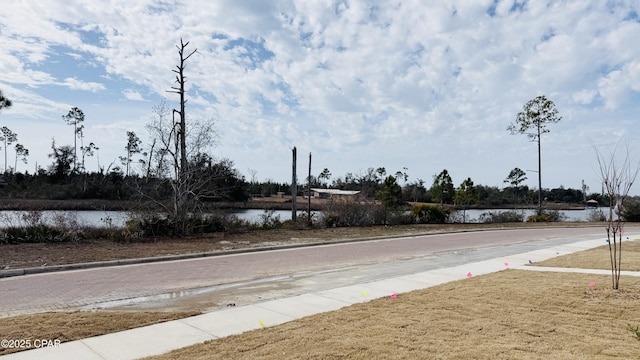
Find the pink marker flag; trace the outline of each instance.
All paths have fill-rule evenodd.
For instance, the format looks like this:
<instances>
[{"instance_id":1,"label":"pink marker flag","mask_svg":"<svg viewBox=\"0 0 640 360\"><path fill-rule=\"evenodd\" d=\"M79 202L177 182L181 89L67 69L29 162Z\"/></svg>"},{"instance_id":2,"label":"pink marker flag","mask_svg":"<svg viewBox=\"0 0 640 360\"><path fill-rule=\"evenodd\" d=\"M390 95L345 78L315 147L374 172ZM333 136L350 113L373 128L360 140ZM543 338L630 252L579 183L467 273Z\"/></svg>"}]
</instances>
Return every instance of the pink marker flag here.
<instances>
[{"instance_id":1,"label":"pink marker flag","mask_svg":"<svg viewBox=\"0 0 640 360\"><path fill-rule=\"evenodd\" d=\"M468 272L466 276L468 277L472 277L472 273L470 272Z\"/></svg>"},{"instance_id":2,"label":"pink marker flag","mask_svg":"<svg viewBox=\"0 0 640 360\"><path fill-rule=\"evenodd\" d=\"M397 297L397 294L396 293L392 293L390 297L394 299L398 298Z\"/></svg>"},{"instance_id":3,"label":"pink marker flag","mask_svg":"<svg viewBox=\"0 0 640 360\"><path fill-rule=\"evenodd\" d=\"M504 262L504 266L507 267L509 266L509 263L508 262Z\"/></svg>"},{"instance_id":4,"label":"pink marker flag","mask_svg":"<svg viewBox=\"0 0 640 360\"><path fill-rule=\"evenodd\" d=\"M589 287L594 287L595 285L595 281L591 281L589 284Z\"/></svg>"}]
</instances>

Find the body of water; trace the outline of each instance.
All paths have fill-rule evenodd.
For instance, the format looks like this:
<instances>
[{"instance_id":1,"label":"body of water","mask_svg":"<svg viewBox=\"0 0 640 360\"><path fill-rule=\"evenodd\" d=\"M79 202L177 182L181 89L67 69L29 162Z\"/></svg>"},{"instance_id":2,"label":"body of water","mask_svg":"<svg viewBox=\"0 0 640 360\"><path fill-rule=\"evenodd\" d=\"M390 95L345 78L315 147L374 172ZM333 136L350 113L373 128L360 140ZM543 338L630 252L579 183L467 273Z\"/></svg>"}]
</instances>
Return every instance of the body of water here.
<instances>
[{"instance_id":1,"label":"body of water","mask_svg":"<svg viewBox=\"0 0 640 360\"><path fill-rule=\"evenodd\" d=\"M604 214L608 213L608 208L584 208L586 209L566 210L560 210L558 211L562 217L562 221L575 222L581 222L588 221L594 212L602 211ZM482 214L491 213L500 213L510 211L514 211L514 209L471 209L466 211L466 222L479 222ZM528 217L537 213L537 209L520 209L515 211L523 215L525 222ZM462 220L462 211L457 211L456 214Z\"/></svg>"},{"instance_id":2,"label":"body of water","mask_svg":"<svg viewBox=\"0 0 640 360\"><path fill-rule=\"evenodd\" d=\"M128 219L128 212L124 211L62 211L53 210L40 212L20 211L0 211L0 227L15 226L28 226L36 223L40 220L49 225L76 223L81 226L110 227L108 226L122 227ZM268 213L273 217L279 217L281 221L291 220L291 210L281 210L267 211L260 209L245 209L231 212L240 219L256 223L260 223L263 217ZM602 210L606 215L608 208L590 209L568 210L559 211L565 221L588 221L592 212ZM513 211L513 209L472 209L466 211L466 222L479 222L481 215L489 212L494 213ZM524 219L537 212L532 209L516 210L524 215ZM462 219L462 210L453 214L460 223ZM320 212L312 211L312 213L318 214Z\"/></svg>"}]
</instances>

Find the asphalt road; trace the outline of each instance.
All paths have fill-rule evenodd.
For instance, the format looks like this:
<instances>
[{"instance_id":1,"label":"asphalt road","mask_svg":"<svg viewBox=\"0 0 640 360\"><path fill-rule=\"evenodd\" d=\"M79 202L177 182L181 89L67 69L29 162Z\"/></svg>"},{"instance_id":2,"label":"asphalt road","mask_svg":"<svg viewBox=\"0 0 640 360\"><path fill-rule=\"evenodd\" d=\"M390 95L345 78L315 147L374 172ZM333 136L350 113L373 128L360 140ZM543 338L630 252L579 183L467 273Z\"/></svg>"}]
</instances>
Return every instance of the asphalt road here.
<instances>
[{"instance_id":1,"label":"asphalt road","mask_svg":"<svg viewBox=\"0 0 640 360\"><path fill-rule=\"evenodd\" d=\"M607 238L603 227L563 228L498 230L430 235L257 252L193 259L28 275L0 279L0 317L36 312L87 309L147 310L188 310L195 309L204 311L226 306L239 305L391 277L477 261L590 239ZM640 227L626 227L627 234L640 234Z\"/></svg>"}]
</instances>

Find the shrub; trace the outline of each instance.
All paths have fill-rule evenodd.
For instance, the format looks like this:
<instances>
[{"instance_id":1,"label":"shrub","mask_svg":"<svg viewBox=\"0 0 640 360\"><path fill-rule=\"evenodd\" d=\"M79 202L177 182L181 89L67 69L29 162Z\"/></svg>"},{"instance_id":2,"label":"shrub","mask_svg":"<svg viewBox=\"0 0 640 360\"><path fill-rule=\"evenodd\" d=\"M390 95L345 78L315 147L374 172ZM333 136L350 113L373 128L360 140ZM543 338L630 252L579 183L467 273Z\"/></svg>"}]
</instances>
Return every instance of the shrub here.
<instances>
[{"instance_id":1,"label":"shrub","mask_svg":"<svg viewBox=\"0 0 640 360\"><path fill-rule=\"evenodd\" d=\"M381 225L385 223L385 210L382 205L374 204L344 203L333 203L325 212L323 220L326 227L368 226Z\"/></svg>"},{"instance_id":2,"label":"shrub","mask_svg":"<svg viewBox=\"0 0 640 360\"><path fill-rule=\"evenodd\" d=\"M631 201L627 203L626 203L622 213L622 217L623 217L625 221L632 222L640 222L640 202Z\"/></svg>"},{"instance_id":3,"label":"shrub","mask_svg":"<svg viewBox=\"0 0 640 360\"><path fill-rule=\"evenodd\" d=\"M270 210L266 210L261 214L259 216L259 220L257 224L260 228L267 230L268 229L276 229L281 228L283 224L279 215L275 215L275 210L271 209Z\"/></svg>"},{"instance_id":4,"label":"shrub","mask_svg":"<svg viewBox=\"0 0 640 360\"><path fill-rule=\"evenodd\" d=\"M305 212L300 212L297 216L297 220L295 223L291 220L286 220L282 223L282 227L288 229L297 229L316 228L323 225L322 220L319 213L311 212L310 218L308 212L304 211Z\"/></svg>"},{"instance_id":5,"label":"shrub","mask_svg":"<svg viewBox=\"0 0 640 360\"><path fill-rule=\"evenodd\" d=\"M545 214L540 215L536 214L535 215L531 215L528 217L527 218L527 222L549 222L549 216Z\"/></svg>"},{"instance_id":6,"label":"shrub","mask_svg":"<svg viewBox=\"0 0 640 360\"><path fill-rule=\"evenodd\" d=\"M524 221L524 217L523 213L520 213L516 211L505 211L503 212L488 212L481 214L479 218L480 222L487 223L505 223L522 222Z\"/></svg>"},{"instance_id":7,"label":"shrub","mask_svg":"<svg viewBox=\"0 0 640 360\"><path fill-rule=\"evenodd\" d=\"M446 223L449 217L450 213L448 210L444 210L437 206L424 204L422 205L415 205L412 209L412 213L418 223L441 224Z\"/></svg>"},{"instance_id":8,"label":"shrub","mask_svg":"<svg viewBox=\"0 0 640 360\"><path fill-rule=\"evenodd\" d=\"M588 210L587 219L587 221L592 222L602 222L606 221L606 216L602 210L603 209L601 209L597 208Z\"/></svg>"},{"instance_id":9,"label":"shrub","mask_svg":"<svg viewBox=\"0 0 640 360\"><path fill-rule=\"evenodd\" d=\"M8 227L3 229L0 233L0 238L4 244L31 243L39 243L43 242L48 243L54 243L65 242L70 240L69 234L57 228L41 224L36 226L24 227Z\"/></svg>"},{"instance_id":10,"label":"shrub","mask_svg":"<svg viewBox=\"0 0 640 360\"><path fill-rule=\"evenodd\" d=\"M387 225L405 225L412 224L415 222L413 214L404 210L396 210L388 212L387 217Z\"/></svg>"},{"instance_id":11,"label":"shrub","mask_svg":"<svg viewBox=\"0 0 640 360\"><path fill-rule=\"evenodd\" d=\"M126 221L125 226L122 232L123 237L127 240L143 237L178 236L182 234L178 230L175 223L172 219L160 214L150 213L138 213L130 215L130 220ZM245 223L239 220L236 216L225 214L221 215L217 214L210 215L198 214L193 214L188 217L187 222L188 234L197 234L221 232L230 230L232 226L242 226L247 227Z\"/></svg>"},{"instance_id":12,"label":"shrub","mask_svg":"<svg viewBox=\"0 0 640 360\"><path fill-rule=\"evenodd\" d=\"M566 216L562 215L559 211L555 210L544 210L542 215L532 215L527 218L527 222L560 222L564 220L565 220Z\"/></svg>"}]
</instances>

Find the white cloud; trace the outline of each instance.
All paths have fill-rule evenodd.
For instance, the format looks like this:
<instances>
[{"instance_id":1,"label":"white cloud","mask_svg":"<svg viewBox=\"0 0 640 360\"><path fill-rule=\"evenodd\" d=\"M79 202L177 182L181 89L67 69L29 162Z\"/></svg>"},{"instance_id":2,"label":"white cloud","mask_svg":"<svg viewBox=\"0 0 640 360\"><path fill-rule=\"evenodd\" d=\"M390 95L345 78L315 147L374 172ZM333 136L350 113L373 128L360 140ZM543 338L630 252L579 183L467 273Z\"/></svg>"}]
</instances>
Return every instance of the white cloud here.
<instances>
[{"instance_id":1,"label":"white cloud","mask_svg":"<svg viewBox=\"0 0 640 360\"><path fill-rule=\"evenodd\" d=\"M144 101L144 99L142 95L138 92L134 90L130 89L125 89L123 92L124 97L128 100L137 101Z\"/></svg>"},{"instance_id":2,"label":"white cloud","mask_svg":"<svg viewBox=\"0 0 640 360\"><path fill-rule=\"evenodd\" d=\"M593 102L594 99L596 95L596 91L584 89L574 93L572 96L572 98L576 103L584 105L588 105Z\"/></svg>"},{"instance_id":3,"label":"white cloud","mask_svg":"<svg viewBox=\"0 0 640 360\"><path fill-rule=\"evenodd\" d=\"M67 78L63 81L62 85L74 90L82 90L86 91L95 92L105 89L104 85L99 83L93 82L86 82L73 78Z\"/></svg>"},{"instance_id":4,"label":"white cloud","mask_svg":"<svg viewBox=\"0 0 640 360\"><path fill-rule=\"evenodd\" d=\"M640 33L640 23L627 17L638 5L622 2L614 7L599 1L435 1L320 1L282 0L267 2L225 0L210 2L190 0L167 2L157 0L92 2L35 0L12 3L12 11L0 14L0 70L2 82L33 96L29 108L35 111L38 97L57 103L61 97L45 94L44 85L62 85L94 95L86 104L102 103L106 119L112 103L137 109L135 119L160 97L175 103L178 97L170 92L178 59L176 45L181 37L199 50L187 63L188 112L195 118L216 118L222 127L221 150L238 158L240 169L255 168L265 177L275 165L266 159L251 165L252 157L287 153L292 145L308 146L310 151L345 154L329 167L334 176L387 162L390 166L407 166L423 179L441 170L433 167L456 166L461 177L502 178L519 162L535 161L508 148L529 149L525 138L509 137L505 129L527 100L544 93L556 102L564 117L563 124L551 130L565 143L581 142L585 136L596 137L604 130L600 117L620 119L630 134L638 135L632 114L637 113L640 48L634 45ZM100 70L105 83L60 66L54 70L54 54ZM491 164L475 167L483 153ZM289 179L279 171L267 176ZM578 123L573 117L580 117L581 132L574 130ZM549 174L558 179L571 175ZM77 102L70 93L63 98ZM493 5L495 16L487 14Z\"/></svg>"}]
</instances>

